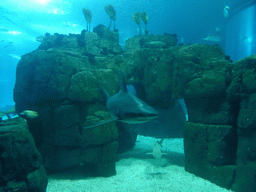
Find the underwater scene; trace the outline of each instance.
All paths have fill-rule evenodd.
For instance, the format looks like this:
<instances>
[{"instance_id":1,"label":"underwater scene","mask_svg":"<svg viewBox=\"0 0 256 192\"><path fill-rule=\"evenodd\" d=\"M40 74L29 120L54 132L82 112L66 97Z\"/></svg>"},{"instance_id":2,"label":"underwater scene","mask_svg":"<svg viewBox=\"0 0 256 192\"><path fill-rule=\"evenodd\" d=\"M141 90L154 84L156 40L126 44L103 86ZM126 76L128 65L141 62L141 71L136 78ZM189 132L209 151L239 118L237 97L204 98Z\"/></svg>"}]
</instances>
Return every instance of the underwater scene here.
<instances>
[{"instance_id":1,"label":"underwater scene","mask_svg":"<svg viewBox=\"0 0 256 192\"><path fill-rule=\"evenodd\" d=\"M110 0L5 0L0 3L0 170L0 191L69 192L189 192L256 192L256 0L250 0Z\"/></svg>"}]
</instances>

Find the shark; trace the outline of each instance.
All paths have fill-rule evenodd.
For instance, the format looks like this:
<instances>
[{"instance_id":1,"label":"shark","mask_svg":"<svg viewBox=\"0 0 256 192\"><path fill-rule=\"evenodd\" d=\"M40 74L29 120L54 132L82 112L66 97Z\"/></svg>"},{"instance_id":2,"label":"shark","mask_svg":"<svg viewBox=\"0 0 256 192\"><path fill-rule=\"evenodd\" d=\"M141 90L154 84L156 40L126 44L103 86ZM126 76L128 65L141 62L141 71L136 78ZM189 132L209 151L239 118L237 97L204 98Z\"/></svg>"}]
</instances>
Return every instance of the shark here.
<instances>
[{"instance_id":1,"label":"shark","mask_svg":"<svg viewBox=\"0 0 256 192\"><path fill-rule=\"evenodd\" d=\"M229 13L230 7L226 5L225 6L223 10L223 15L226 19L229 15Z\"/></svg>"},{"instance_id":2,"label":"shark","mask_svg":"<svg viewBox=\"0 0 256 192\"><path fill-rule=\"evenodd\" d=\"M121 74L120 89L120 91L116 94L110 97L106 90L102 89L103 94L104 94L107 99L106 106L112 118L111 120L106 121L102 123L87 127L82 127L86 129L91 128L111 122L116 121L125 122L123 123L131 124L135 124L144 123L152 120L158 117L158 111L140 99L135 95L131 93L127 90L127 86L126 86L123 74Z\"/></svg>"},{"instance_id":3,"label":"shark","mask_svg":"<svg viewBox=\"0 0 256 192\"><path fill-rule=\"evenodd\" d=\"M202 40L206 41L219 42L221 41L221 36L212 36L208 35L206 38L202 38Z\"/></svg>"},{"instance_id":4,"label":"shark","mask_svg":"<svg viewBox=\"0 0 256 192\"><path fill-rule=\"evenodd\" d=\"M203 38L201 39L205 41L220 42L222 40L221 33L219 28L216 28L215 31L214 35L209 35L205 38Z\"/></svg>"}]
</instances>

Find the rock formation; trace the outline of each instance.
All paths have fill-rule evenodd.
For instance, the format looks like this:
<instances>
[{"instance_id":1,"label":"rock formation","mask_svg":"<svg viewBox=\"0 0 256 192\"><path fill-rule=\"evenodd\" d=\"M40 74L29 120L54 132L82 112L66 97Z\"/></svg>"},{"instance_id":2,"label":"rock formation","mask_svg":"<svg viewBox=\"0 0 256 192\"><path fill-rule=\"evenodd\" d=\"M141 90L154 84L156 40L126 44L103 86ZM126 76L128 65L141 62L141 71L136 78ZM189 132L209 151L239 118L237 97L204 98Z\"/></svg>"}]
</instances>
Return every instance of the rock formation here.
<instances>
[{"instance_id":1,"label":"rock formation","mask_svg":"<svg viewBox=\"0 0 256 192\"><path fill-rule=\"evenodd\" d=\"M190 121L186 125L184 141L186 160L186 170L211 181L221 186L239 191L251 191L255 190L255 143L254 101L255 85L254 81L255 57L250 57L232 64L227 58L221 48L216 45L177 45L176 35L151 35L135 37L127 40L124 53L118 43L118 34L101 25L93 29L94 33L83 32L79 35L50 35L46 37L38 49L22 57L17 67L17 73L14 94L14 98L18 112L27 109L36 110L39 114L38 121L28 122L29 128L34 137L37 146L43 157L44 163L47 170L63 169L82 164L89 169L93 167L95 173L99 175L108 176L115 174L115 157L118 143L124 146L127 142L131 148L136 140L136 134L121 132L125 130L115 123L111 123L91 129L83 129L84 126L88 126L102 122L111 118L106 109L103 97L100 91L100 87L104 87L112 96L119 90L119 72L124 72L125 77L129 84L133 84L139 96L153 107L164 110L172 108L174 99L185 98Z\"/></svg>"},{"instance_id":2,"label":"rock formation","mask_svg":"<svg viewBox=\"0 0 256 192\"><path fill-rule=\"evenodd\" d=\"M42 158L40 154L35 145L34 140L32 136L29 132L26 122L21 118L15 118L0 123L0 144L1 148L0 153L1 160L0 179L1 186L0 187L0 191L35 191L42 192L46 191L47 181L47 177L46 172L42 163Z\"/></svg>"},{"instance_id":3,"label":"rock formation","mask_svg":"<svg viewBox=\"0 0 256 192\"><path fill-rule=\"evenodd\" d=\"M221 82L216 84L211 81L211 85L219 86L217 90L213 88L214 92L209 91L203 92L203 86L201 93L195 100L187 99L188 111L190 115L190 122L187 123L184 138L184 142L186 161L186 170L228 189L241 192L252 191L256 191L255 178L256 174L255 139L254 99L255 91L255 76L254 72L256 68L256 56L251 56L231 64L228 64L222 71L225 76L215 76L215 79ZM209 93L214 94L209 96Z\"/></svg>"}]
</instances>

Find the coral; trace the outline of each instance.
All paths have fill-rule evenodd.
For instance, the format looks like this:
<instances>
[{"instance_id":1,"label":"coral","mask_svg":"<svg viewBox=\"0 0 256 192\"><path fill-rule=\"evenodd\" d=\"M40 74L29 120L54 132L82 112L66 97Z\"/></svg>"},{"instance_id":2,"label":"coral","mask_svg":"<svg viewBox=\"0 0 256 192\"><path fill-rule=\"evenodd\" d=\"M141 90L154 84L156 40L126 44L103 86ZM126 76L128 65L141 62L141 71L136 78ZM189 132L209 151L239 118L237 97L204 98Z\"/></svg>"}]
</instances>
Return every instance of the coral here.
<instances>
[{"instance_id":1,"label":"coral","mask_svg":"<svg viewBox=\"0 0 256 192\"><path fill-rule=\"evenodd\" d=\"M140 32L140 36L141 34L141 29L140 25L142 17L141 19L141 13L139 12L135 12L132 16L133 19L135 23L137 23L139 26Z\"/></svg>"},{"instance_id":2,"label":"coral","mask_svg":"<svg viewBox=\"0 0 256 192\"><path fill-rule=\"evenodd\" d=\"M141 13L139 12L135 12L132 16L133 20L139 25L141 22Z\"/></svg>"},{"instance_id":3,"label":"coral","mask_svg":"<svg viewBox=\"0 0 256 192\"><path fill-rule=\"evenodd\" d=\"M107 13L111 20L110 22L109 29L110 27L113 19L114 23L114 31L115 29L115 24L116 16L116 12L113 6L111 5L107 5L109 6L105 6L104 9L106 13Z\"/></svg>"},{"instance_id":4,"label":"coral","mask_svg":"<svg viewBox=\"0 0 256 192\"><path fill-rule=\"evenodd\" d=\"M84 7L83 12L84 16L87 22L87 31L90 31L90 25L92 17L92 14L90 10L85 8Z\"/></svg>"},{"instance_id":5,"label":"coral","mask_svg":"<svg viewBox=\"0 0 256 192\"><path fill-rule=\"evenodd\" d=\"M141 18L145 25L145 33L147 36L148 33L147 28L148 18L148 14L147 16L146 12L142 12L141 14Z\"/></svg>"},{"instance_id":6,"label":"coral","mask_svg":"<svg viewBox=\"0 0 256 192\"><path fill-rule=\"evenodd\" d=\"M146 12L142 12L141 14L141 18L144 23L147 24L148 22L148 14L147 16Z\"/></svg>"}]
</instances>

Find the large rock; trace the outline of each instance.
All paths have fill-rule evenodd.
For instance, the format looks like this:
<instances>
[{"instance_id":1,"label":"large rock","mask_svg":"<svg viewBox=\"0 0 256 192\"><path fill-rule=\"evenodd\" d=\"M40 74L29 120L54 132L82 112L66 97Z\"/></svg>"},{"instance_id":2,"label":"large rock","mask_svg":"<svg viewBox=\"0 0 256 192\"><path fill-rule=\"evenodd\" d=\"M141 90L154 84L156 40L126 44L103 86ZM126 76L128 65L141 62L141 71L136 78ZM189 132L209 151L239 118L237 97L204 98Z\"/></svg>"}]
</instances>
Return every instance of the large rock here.
<instances>
[{"instance_id":1,"label":"large rock","mask_svg":"<svg viewBox=\"0 0 256 192\"><path fill-rule=\"evenodd\" d=\"M200 122L212 124L231 124L229 114L229 106L227 102L226 89L228 85L228 68L231 62L225 59L225 55L221 48L221 47L213 45L202 45L196 44L194 45L178 46L165 49L141 49L134 52L131 57L133 58L133 65L134 81L143 84L144 90L143 89L145 99L152 105L167 109L171 107L173 99L185 98L190 116L190 121L195 122Z\"/></svg>"},{"instance_id":2,"label":"large rock","mask_svg":"<svg viewBox=\"0 0 256 192\"><path fill-rule=\"evenodd\" d=\"M17 118L5 121L0 123L0 149L1 147L0 156L1 157L0 182L1 184L0 191L35 191L42 192L46 191L47 183L47 177L46 172L42 163L42 158L35 145L34 140L32 136L28 130L27 123L21 118Z\"/></svg>"},{"instance_id":3,"label":"large rock","mask_svg":"<svg viewBox=\"0 0 256 192\"><path fill-rule=\"evenodd\" d=\"M185 169L190 172L207 179L217 184L226 188L241 192L254 191L256 190L255 180L256 176L256 157L255 153L256 149L256 139L255 135L256 119L255 112L256 104L256 89L255 84L256 56L254 55L241 60L226 68L226 83L227 89L225 90L226 96L222 98L227 113L222 113L217 121L220 125L211 125L196 123L187 123L184 138L186 165ZM193 104L196 109L197 104L205 109L209 110L209 105L205 104L203 97L199 102ZM196 118L192 118L192 121L204 123L214 123L199 118L195 121ZM194 115L200 115L207 110L200 110L199 106L198 112ZM189 103L188 106L189 117L191 117L190 113L191 111ZM228 179L221 179L223 175ZM216 101L211 103L212 107ZM225 119L230 119L227 121L223 121ZM227 123L231 126L226 125ZM209 99L214 99L214 97ZM221 108L223 109L223 104Z\"/></svg>"},{"instance_id":4,"label":"large rock","mask_svg":"<svg viewBox=\"0 0 256 192\"><path fill-rule=\"evenodd\" d=\"M78 52L74 52L55 48L47 51L37 50L22 58L17 68L16 85L15 85L14 98L17 112L21 112L25 109L31 109L39 112L39 118L35 121L28 121L30 131L33 135L38 148L43 157L45 167L49 171L54 171L88 163L92 166L92 162L99 175L104 176L109 176L115 174L115 154L117 150L117 129L114 123L101 126L94 129L84 129L83 127L92 125L111 118L105 106L99 84L108 90L111 95L117 92L119 88L119 75L115 73L110 69L97 69L89 59ZM86 152L88 147L95 149L95 154L93 155ZM86 161L86 155L95 157L95 159ZM100 154L96 149L102 152L107 150L109 153ZM110 154L113 158L105 158ZM83 158L80 157L83 153Z\"/></svg>"},{"instance_id":5,"label":"large rock","mask_svg":"<svg viewBox=\"0 0 256 192\"><path fill-rule=\"evenodd\" d=\"M118 54L122 53L123 51L120 45L119 44L119 36L118 32L114 31L112 31L108 28L103 25L98 25L92 30L98 35L99 41L99 46L101 49L101 54L107 55L108 53L117 55Z\"/></svg>"},{"instance_id":6,"label":"large rock","mask_svg":"<svg viewBox=\"0 0 256 192\"><path fill-rule=\"evenodd\" d=\"M202 45L197 44L183 47L179 51L179 56L176 60L176 64L175 65L177 77L176 82L177 86L174 93L178 98L181 94L185 99L189 115L189 120L192 122L198 122L210 124L223 125L223 124L230 125L231 123L229 112L229 106L227 102L226 92L228 77L226 68L230 65L230 61L225 59L225 55L220 46L210 45Z\"/></svg>"},{"instance_id":7,"label":"large rock","mask_svg":"<svg viewBox=\"0 0 256 192\"><path fill-rule=\"evenodd\" d=\"M143 36L143 47L133 52L129 50L120 55L96 53L86 48L90 47L96 50L102 48L103 44L111 47L111 42L118 48L116 32L111 32L103 26L98 26L93 33L82 33L78 36L72 35L68 36L58 35L46 36L39 49L22 57L17 67L17 72L14 96L17 112L27 109L37 110L40 116L37 122L29 122L30 130L43 157L47 169L59 169L76 165L80 163L79 154L76 159L74 154L78 154L85 146L100 147L110 143L114 146L117 139L117 128L109 123L109 132L107 138L99 133L95 137L82 128L110 119L99 87L104 87L113 96L119 89L119 72L123 72L129 83L135 86L138 96L152 105L162 109L170 109L173 105L173 100L184 97L193 99L197 96L210 98L207 87L214 81L212 93L221 92L224 86L217 86L218 82L223 84L225 73L221 71L221 65L224 69L227 63L223 53L218 46L199 45L183 46L176 46L176 37L168 35ZM200 81L204 82L209 73L213 73L211 80L207 81L203 92L199 94L200 89L196 89L195 93L191 91L196 83L192 83L196 78ZM65 155L70 154L74 157L70 161L61 163L57 167L57 162ZM164 49L156 46L161 40L167 45ZM209 112L209 122L218 119ZM220 80L215 82L215 74L220 74ZM215 104L209 111L217 112ZM48 49L46 44L49 40L52 47ZM142 37L135 37L130 41L136 41ZM73 149L67 151L66 147L73 147ZM191 104L188 109L192 109ZM206 119L204 115L201 119Z\"/></svg>"},{"instance_id":8,"label":"large rock","mask_svg":"<svg viewBox=\"0 0 256 192\"><path fill-rule=\"evenodd\" d=\"M236 62L233 67L233 79L229 88L227 91L228 93L228 98L233 111L234 120L236 121L238 142L237 149L236 165L237 167L235 181L232 188L236 191L255 191L256 189L256 148L256 108L256 82L255 78L256 62L256 55L251 56Z\"/></svg>"},{"instance_id":9,"label":"large rock","mask_svg":"<svg viewBox=\"0 0 256 192\"><path fill-rule=\"evenodd\" d=\"M184 134L184 141L185 163L185 170L196 175L209 180L217 184L222 187L229 189L231 188L235 175L236 165L235 167L236 151L236 130L232 126L224 125L209 125L197 123L186 123L186 128Z\"/></svg>"},{"instance_id":10,"label":"large rock","mask_svg":"<svg viewBox=\"0 0 256 192\"><path fill-rule=\"evenodd\" d=\"M91 130L82 129L86 126L90 126L111 119L100 91L100 87L104 88L112 95L119 91L119 73L123 72L128 84L134 85L138 96L154 107L163 110L169 110L173 105L175 99L185 98L187 106L190 123L187 124L184 138L186 158L186 170L209 180L224 187L239 190L255 191L254 181L255 171L255 117L254 113L255 103L255 55L231 64L220 47L215 45L184 45L176 46L176 37L168 35L140 36L129 39L126 43L125 52L119 51L118 34L100 25L95 28L95 33L87 33L83 32L79 35L56 35L46 37L39 49L22 57L17 67L17 77L14 92L14 98L18 112L28 108L39 112L40 118L36 121L28 121L29 128L42 155L47 169L60 169L82 164L88 167L92 165L98 174L108 176L115 173L115 165L114 158L117 148L117 140L122 145L128 143L131 148L136 140L136 134L124 131L123 127L114 123L100 126ZM250 169L250 178L245 181L245 173ZM224 176L229 179L221 181ZM120 151L126 150L121 146ZM250 188L246 185L251 183Z\"/></svg>"}]
</instances>

